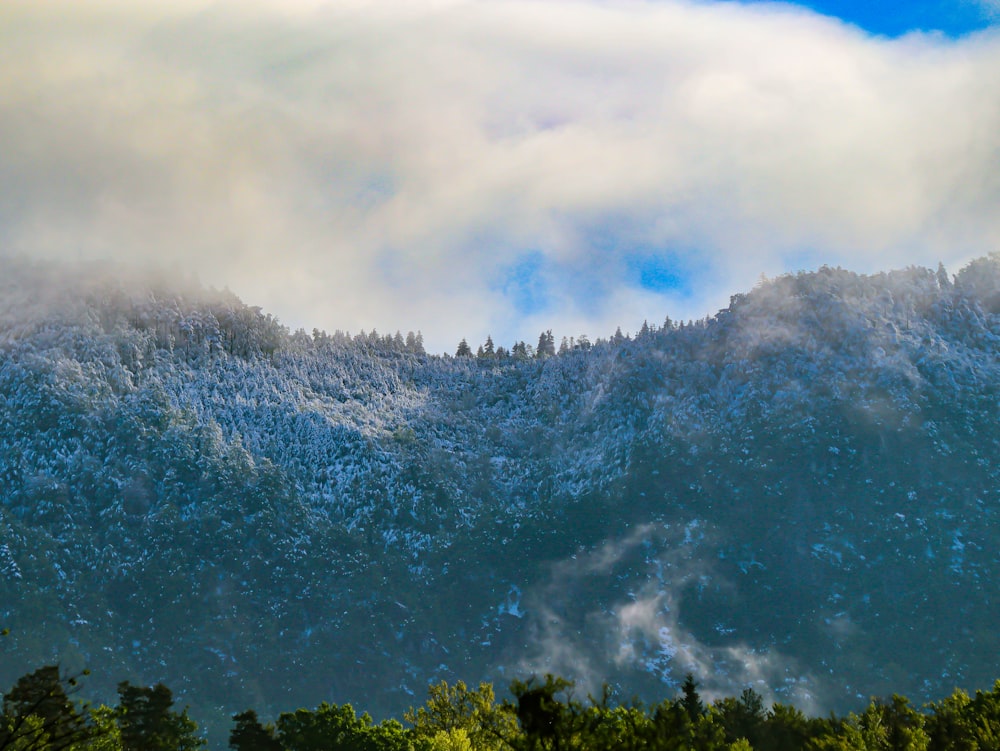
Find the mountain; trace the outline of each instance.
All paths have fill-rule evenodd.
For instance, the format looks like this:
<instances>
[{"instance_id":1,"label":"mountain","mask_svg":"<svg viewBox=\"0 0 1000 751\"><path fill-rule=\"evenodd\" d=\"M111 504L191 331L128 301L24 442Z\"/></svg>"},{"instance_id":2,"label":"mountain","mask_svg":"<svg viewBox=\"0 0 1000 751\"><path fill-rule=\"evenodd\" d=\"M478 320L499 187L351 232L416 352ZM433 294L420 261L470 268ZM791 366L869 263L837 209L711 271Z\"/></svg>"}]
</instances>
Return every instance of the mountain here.
<instances>
[{"instance_id":1,"label":"mountain","mask_svg":"<svg viewBox=\"0 0 1000 751\"><path fill-rule=\"evenodd\" d=\"M229 714L252 706L265 715L328 699L399 716L435 679L506 682L533 672L558 671L588 689L606 678L652 699L675 695L680 677L692 671L708 696L750 686L810 711L857 709L868 696L897 691L919 700L993 683L1000 604L993 591L1000 576L1000 254L975 261L954 276L918 267L870 276L829 268L764 281L708 320L643 327L637 336L568 342L558 355L535 357L526 346L481 357L428 356L416 337L293 331L229 293L93 267L62 268L7 258L0 276L0 622L8 628L0 686L44 661L92 668L90 692L110 699L116 681L165 682L219 733Z\"/></svg>"}]
</instances>

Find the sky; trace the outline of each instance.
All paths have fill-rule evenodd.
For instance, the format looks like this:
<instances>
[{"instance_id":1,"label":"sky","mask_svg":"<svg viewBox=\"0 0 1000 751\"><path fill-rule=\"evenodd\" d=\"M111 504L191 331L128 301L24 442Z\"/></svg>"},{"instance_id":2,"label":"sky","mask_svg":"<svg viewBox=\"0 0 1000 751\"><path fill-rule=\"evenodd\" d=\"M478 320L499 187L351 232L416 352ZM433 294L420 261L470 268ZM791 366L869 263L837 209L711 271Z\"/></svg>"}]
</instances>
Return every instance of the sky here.
<instances>
[{"instance_id":1,"label":"sky","mask_svg":"<svg viewBox=\"0 0 1000 751\"><path fill-rule=\"evenodd\" d=\"M671 0L198 0L6 0L0 6L0 254L156 267L195 276L206 286L226 287L294 329L421 331L430 351L454 351L458 340L535 343L540 331L595 338L653 323L709 316L764 277L831 265L867 273L911 265L946 266L953 274L971 259L1000 249L1000 0L778 3Z\"/></svg>"}]
</instances>

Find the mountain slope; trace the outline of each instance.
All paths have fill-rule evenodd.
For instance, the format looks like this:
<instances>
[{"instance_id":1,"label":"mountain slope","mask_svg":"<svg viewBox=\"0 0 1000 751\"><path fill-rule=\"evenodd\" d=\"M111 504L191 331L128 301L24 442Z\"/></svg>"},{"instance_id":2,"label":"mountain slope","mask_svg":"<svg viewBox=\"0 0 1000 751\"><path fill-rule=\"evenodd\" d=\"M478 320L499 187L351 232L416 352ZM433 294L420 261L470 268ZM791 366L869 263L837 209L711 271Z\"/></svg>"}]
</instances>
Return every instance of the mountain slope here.
<instances>
[{"instance_id":1,"label":"mountain slope","mask_svg":"<svg viewBox=\"0 0 1000 751\"><path fill-rule=\"evenodd\" d=\"M533 670L557 670L583 681L627 680L651 697L674 693L675 681L690 669L711 693L765 680L780 697L816 709L854 709L858 697L894 689L918 699L993 681L996 650L997 507L1000 470L1000 256L978 260L955 276L916 268L868 277L828 268L765 282L704 322L645 327L635 338L587 343L550 358L426 356L415 337L292 332L231 295L151 280L7 261L0 290L0 620L13 629L0 679L8 682L38 661L86 662L105 692L118 680L165 681L200 711L279 710L328 698L397 714L434 679L504 679Z\"/></svg>"}]
</instances>

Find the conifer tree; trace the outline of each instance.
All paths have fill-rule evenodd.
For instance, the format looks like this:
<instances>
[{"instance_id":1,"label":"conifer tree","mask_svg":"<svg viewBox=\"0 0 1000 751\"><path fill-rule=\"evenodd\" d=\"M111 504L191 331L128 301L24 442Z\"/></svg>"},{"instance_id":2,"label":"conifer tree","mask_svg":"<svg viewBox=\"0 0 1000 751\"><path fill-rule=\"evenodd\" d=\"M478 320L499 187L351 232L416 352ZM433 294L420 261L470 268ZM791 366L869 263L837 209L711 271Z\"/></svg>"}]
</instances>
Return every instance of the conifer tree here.
<instances>
[{"instance_id":1,"label":"conifer tree","mask_svg":"<svg viewBox=\"0 0 1000 751\"><path fill-rule=\"evenodd\" d=\"M705 708L702 702L699 694L692 674L688 673L682 685L682 704L688 716L692 723L696 723L705 714Z\"/></svg>"},{"instance_id":2,"label":"conifer tree","mask_svg":"<svg viewBox=\"0 0 1000 751\"><path fill-rule=\"evenodd\" d=\"M538 345L536 349L536 357L543 358L554 356L556 353L554 336L551 329L543 332L539 336Z\"/></svg>"}]
</instances>

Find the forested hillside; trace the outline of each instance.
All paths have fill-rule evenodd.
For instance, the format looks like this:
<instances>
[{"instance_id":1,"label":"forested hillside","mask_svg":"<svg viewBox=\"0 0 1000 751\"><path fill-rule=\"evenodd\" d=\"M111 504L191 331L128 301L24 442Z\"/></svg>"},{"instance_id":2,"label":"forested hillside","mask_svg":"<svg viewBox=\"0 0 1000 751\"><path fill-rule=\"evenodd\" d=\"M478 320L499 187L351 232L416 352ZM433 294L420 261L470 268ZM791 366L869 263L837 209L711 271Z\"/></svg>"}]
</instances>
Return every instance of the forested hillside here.
<instances>
[{"instance_id":1,"label":"forested hillside","mask_svg":"<svg viewBox=\"0 0 1000 751\"><path fill-rule=\"evenodd\" d=\"M956 274L917 268L870 276L829 268L762 282L707 321L644 325L635 336L517 343L456 357L425 354L418 335L296 333L230 294L82 268L67 270L5 259L0 274L0 622L8 626L0 685L39 664L100 665L91 689L112 697L117 680L169 683L200 717L225 717L250 705L266 713L327 698L397 715L433 680L508 679L546 670L565 674L586 688L607 677L655 698L676 690L684 673L693 672L707 697L755 686L809 711L848 710L870 695L897 691L923 702L959 686L986 687L995 679L1000 469L1000 255L976 261Z\"/></svg>"}]
</instances>

